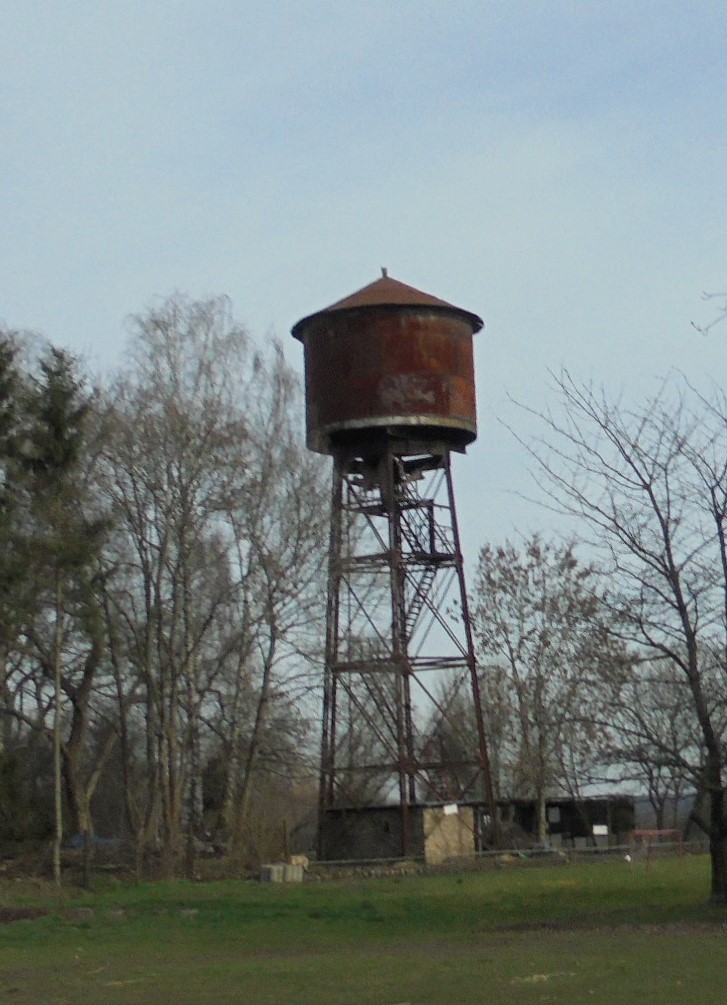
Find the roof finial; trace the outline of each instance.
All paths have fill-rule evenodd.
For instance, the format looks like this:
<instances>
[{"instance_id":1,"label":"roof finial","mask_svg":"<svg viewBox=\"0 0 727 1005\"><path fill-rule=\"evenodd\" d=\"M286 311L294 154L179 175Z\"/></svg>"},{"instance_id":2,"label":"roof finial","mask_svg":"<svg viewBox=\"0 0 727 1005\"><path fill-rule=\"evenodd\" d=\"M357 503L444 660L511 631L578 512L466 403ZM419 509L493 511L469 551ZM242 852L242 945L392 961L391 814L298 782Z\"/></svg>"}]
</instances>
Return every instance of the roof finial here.
<instances>
[{"instance_id":1,"label":"roof finial","mask_svg":"<svg viewBox=\"0 0 727 1005\"><path fill-rule=\"evenodd\" d=\"M381 271L383 279L388 277L388 271L386 267L381 267Z\"/></svg>"}]
</instances>

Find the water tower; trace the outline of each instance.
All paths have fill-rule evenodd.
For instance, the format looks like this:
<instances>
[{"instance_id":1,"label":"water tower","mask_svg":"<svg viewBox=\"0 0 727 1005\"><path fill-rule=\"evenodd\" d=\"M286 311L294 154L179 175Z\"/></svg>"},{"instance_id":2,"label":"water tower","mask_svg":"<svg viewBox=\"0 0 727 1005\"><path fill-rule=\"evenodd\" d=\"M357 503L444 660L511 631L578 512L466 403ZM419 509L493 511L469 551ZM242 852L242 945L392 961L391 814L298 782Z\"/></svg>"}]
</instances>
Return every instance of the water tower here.
<instances>
[{"instance_id":1,"label":"water tower","mask_svg":"<svg viewBox=\"0 0 727 1005\"><path fill-rule=\"evenodd\" d=\"M383 272L382 277L346 298L297 322L291 333L304 344L307 440L310 449L332 456L333 471L319 811L319 858L326 859L380 858L422 854L428 827L454 833L447 817L462 816L472 834L473 849L481 844L482 807L494 823L495 809L458 532L450 458L453 451L462 452L477 436L472 336L483 327L480 317L397 281Z\"/></svg>"}]
</instances>

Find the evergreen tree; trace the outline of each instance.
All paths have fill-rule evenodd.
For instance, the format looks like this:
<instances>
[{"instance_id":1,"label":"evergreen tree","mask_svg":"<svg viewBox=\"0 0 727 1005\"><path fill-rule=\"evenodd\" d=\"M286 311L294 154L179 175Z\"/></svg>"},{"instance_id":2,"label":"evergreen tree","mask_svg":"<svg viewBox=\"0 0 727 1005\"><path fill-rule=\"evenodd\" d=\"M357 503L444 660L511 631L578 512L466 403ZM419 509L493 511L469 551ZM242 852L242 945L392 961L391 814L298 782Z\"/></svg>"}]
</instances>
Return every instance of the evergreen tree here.
<instances>
[{"instance_id":1,"label":"evergreen tree","mask_svg":"<svg viewBox=\"0 0 727 1005\"><path fill-rule=\"evenodd\" d=\"M9 332L0 336L0 656L3 666L2 683L5 688L5 668L8 652L16 640L27 570L21 542L20 527L22 520L22 490L19 482L18 455L22 432L22 379L17 367L17 346Z\"/></svg>"},{"instance_id":2,"label":"evergreen tree","mask_svg":"<svg viewBox=\"0 0 727 1005\"><path fill-rule=\"evenodd\" d=\"M84 476L84 450L90 402L73 359L60 349L50 348L40 363L40 375L28 386L25 404L28 417L27 441L22 457L29 503L27 551L36 584L33 617L26 631L53 689L53 740L55 837L53 851L53 871L56 882L60 882L60 850L63 833L62 788L64 755L68 793L78 801L78 785L74 783L74 753L78 755L88 723L88 705L103 646L93 604L93 579L104 529L104 520L89 516L88 491ZM64 672L65 645L73 623L88 637L88 650L78 682ZM76 743L63 745L62 738L64 692L73 706L70 738ZM90 827L88 806L76 821L87 836Z\"/></svg>"}]
</instances>

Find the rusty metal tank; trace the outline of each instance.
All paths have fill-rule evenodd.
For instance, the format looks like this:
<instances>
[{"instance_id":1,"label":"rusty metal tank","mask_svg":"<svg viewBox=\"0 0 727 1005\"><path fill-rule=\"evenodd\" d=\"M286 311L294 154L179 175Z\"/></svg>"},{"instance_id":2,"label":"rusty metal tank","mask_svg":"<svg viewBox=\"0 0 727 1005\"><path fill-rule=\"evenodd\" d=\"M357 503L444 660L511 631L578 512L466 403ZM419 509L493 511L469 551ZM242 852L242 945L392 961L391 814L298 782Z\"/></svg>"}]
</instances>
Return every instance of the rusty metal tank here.
<instances>
[{"instance_id":1,"label":"rusty metal tank","mask_svg":"<svg viewBox=\"0 0 727 1005\"><path fill-rule=\"evenodd\" d=\"M484 326L482 320L476 315L391 278L382 270L382 277L348 297L297 322L291 333L304 344L307 440L310 450L333 454L342 449L365 449L392 437L415 453L445 448L463 451L477 436L472 336Z\"/></svg>"}]
</instances>

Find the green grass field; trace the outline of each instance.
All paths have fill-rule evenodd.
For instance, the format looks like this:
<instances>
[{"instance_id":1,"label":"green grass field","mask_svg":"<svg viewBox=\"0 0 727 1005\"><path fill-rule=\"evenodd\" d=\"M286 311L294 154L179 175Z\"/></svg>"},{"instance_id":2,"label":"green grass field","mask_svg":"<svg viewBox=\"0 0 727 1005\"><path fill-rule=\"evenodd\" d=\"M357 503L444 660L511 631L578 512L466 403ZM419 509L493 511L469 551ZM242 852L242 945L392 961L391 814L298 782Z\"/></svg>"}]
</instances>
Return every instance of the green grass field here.
<instances>
[{"instance_id":1,"label":"green grass field","mask_svg":"<svg viewBox=\"0 0 727 1005\"><path fill-rule=\"evenodd\" d=\"M447 875L311 883L295 886L262 885L250 882L186 883L110 886L91 894L64 890L59 898L43 884L0 883L0 910L6 917L22 909L49 911L43 916L0 924L0 1002L24 1003L222 1005L229 1003L279 1003L285 1005L412 1005L574 1003L655 1005L723 1002L727 956L727 909L708 904L708 862L703 856L628 865L621 861Z\"/></svg>"}]
</instances>

